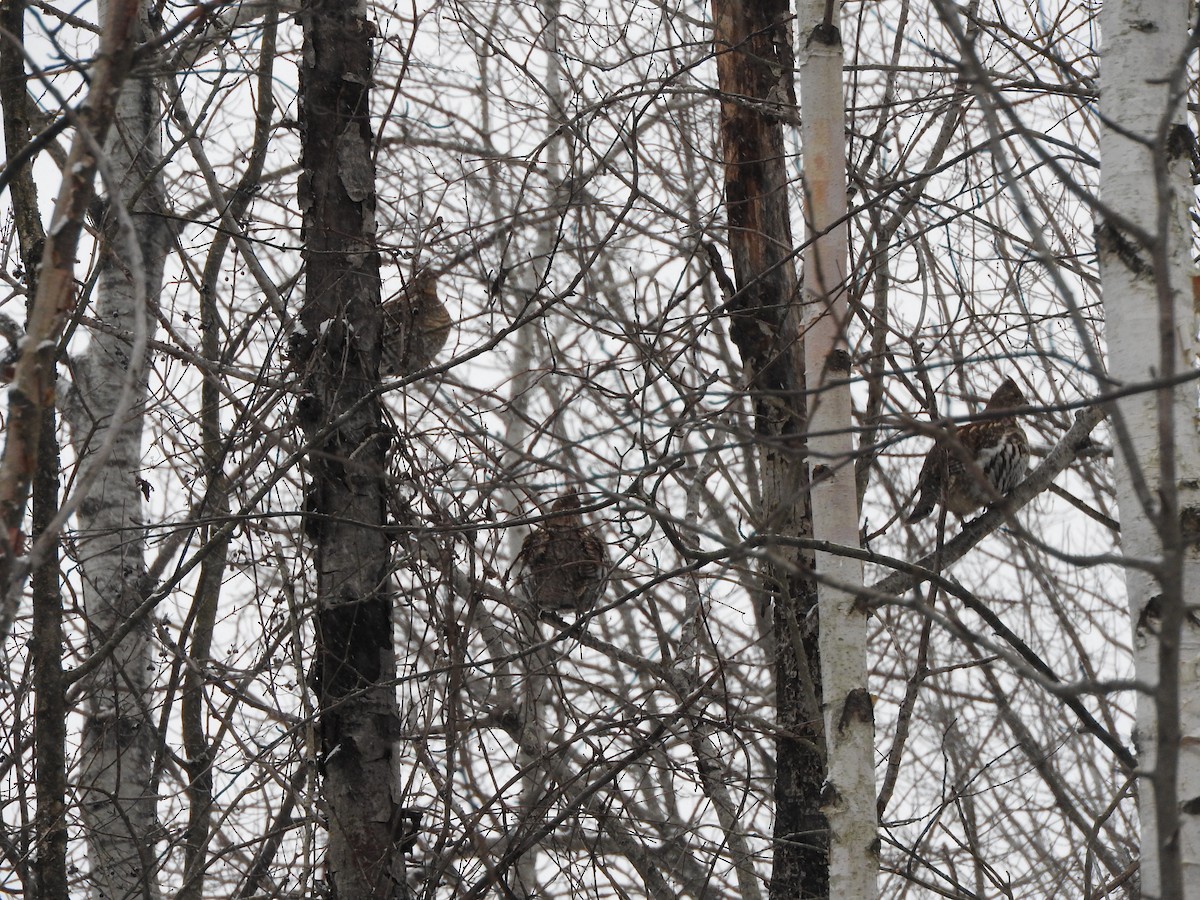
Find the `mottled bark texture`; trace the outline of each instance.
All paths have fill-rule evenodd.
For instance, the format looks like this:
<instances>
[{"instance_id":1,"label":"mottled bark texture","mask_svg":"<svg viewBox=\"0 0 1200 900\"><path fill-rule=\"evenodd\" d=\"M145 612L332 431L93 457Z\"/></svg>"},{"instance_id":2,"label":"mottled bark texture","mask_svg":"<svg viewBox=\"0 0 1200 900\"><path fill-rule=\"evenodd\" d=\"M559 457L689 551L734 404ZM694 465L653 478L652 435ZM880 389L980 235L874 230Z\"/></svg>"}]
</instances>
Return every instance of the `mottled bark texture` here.
<instances>
[{"instance_id":1,"label":"mottled bark texture","mask_svg":"<svg viewBox=\"0 0 1200 900\"><path fill-rule=\"evenodd\" d=\"M86 353L74 363L75 389L67 408L75 451L86 473L81 480L85 494L77 509L79 530L76 542L90 650L99 651L134 614L146 590L143 496L140 489L143 421L147 390L146 345L155 318L150 306L159 293L170 234L162 203L159 130L161 116L156 87L148 76L129 78L117 97L112 129L104 149L114 181L107 183L102 245L93 316L112 328L92 334ZM82 818L88 841L91 895L100 898L158 897L156 844L159 840L152 775L156 725L150 704L154 665L148 622L143 619L106 656L84 681L85 710L79 775ZM135 26L134 41L141 40L141 26Z\"/></svg>"},{"instance_id":2,"label":"mottled bark texture","mask_svg":"<svg viewBox=\"0 0 1200 900\"><path fill-rule=\"evenodd\" d=\"M739 349L754 409L761 459L763 509L758 511L759 529L786 538L812 535L805 450L806 411L803 376L803 346L799 334L797 281L794 266L782 119L794 115L793 63L786 1L713 0L714 38L721 95L720 137L724 163L726 206L736 291L730 303L731 334ZM812 561L783 546L775 546L763 571L764 593L773 603L773 637L779 734L776 747L774 857L770 896L801 898L828 897L828 833L820 796L825 777L821 713L815 584L808 575Z\"/></svg>"},{"instance_id":3,"label":"mottled bark texture","mask_svg":"<svg viewBox=\"0 0 1200 900\"><path fill-rule=\"evenodd\" d=\"M95 143L108 133L120 88L132 62L134 30L137 22L138 0L114 0L102 5L100 47L90 74L87 97L74 116L85 127L76 133L63 168L63 176L41 257L41 264L26 327L27 339L17 360L9 392L9 413L6 424L4 452L0 467L0 638L8 633L27 571L19 557L23 542L21 533L43 427L43 410L55 400L47 382L66 321L76 302L75 261L84 217L94 197L98 157Z\"/></svg>"},{"instance_id":4,"label":"mottled bark texture","mask_svg":"<svg viewBox=\"0 0 1200 900\"><path fill-rule=\"evenodd\" d=\"M369 110L373 29L360 6L335 0L314 0L303 5L301 205L304 217L304 256L307 269L306 296L293 351L305 388L297 411L311 447L308 458L310 534L315 544L318 613L312 682L319 704L319 768L328 823L326 872L330 893L337 898L397 898L406 896L404 855L401 845L406 818L398 808L394 752L399 730L388 581L389 541L385 533L384 465L387 440L381 404L373 390L379 383L381 313L379 259L376 247L373 142Z\"/></svg>"}]
</instances>

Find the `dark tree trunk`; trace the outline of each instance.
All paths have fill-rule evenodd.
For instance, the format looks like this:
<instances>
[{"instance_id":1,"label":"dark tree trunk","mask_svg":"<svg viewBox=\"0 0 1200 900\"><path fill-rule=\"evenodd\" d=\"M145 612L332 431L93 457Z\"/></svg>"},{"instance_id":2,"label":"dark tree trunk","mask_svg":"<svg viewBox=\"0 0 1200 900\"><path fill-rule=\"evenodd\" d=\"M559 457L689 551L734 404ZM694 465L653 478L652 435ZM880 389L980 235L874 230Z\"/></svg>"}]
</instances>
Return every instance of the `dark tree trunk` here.
<instances>
[{"instance_id":1,"label":"dark tree trunk","mask_svg":"<svg viewBox=\"0 0 1200 900\"><path fill-rule=\"evenodd\" d=\"M721 102L720 136L725 168L725 194L736 291L730 302L731 333L744 362L761 450L763 509L759 511L761 529L784 537L811 536L811 519L804 448L806 413L803 376L803 348L799 328L799 297L788 208L787 173L782 122L796 114L787 1L713 0L714 34ZM810 580L811 562L795 551L779 545L764 570L764 595L771 599L779 736L776 746L774 856L770 897L809 898L828 897L828 830L819 802L826 769L819 697L821 693L817 635L815 584Z\"/></svg>"},{"instance_id":2,"label":"dark tree trunk","mask_svg":"<svg viewBox=\"0 0 1200 900\"><path fill-rule=\"evenodd\" d=\"M384 463L387 446L381 404L376 395L380 349L380 278L375 236L375 182L368 94L372 76L372 26L357 5L337 0L308 0L303 6L304 45L302 69L303 165L300 200L304 215L304 252L307 268L306 297L293 350L306 387L297 410L309 441L309 533L315 542L318 613L313 681L319 704L319 767L328 818L327 879L332 895L343 899L405 897L404 861L393 751L399 733L388 577L389 541L385 533Z\"/></svg>"},{"instance_id":3,"label":"dark tree trunk","mask_svg":"<svg viewBox=\"0 0 1200 900\"><path fill-rule=\"evenodd\" d=\"M35 818L36 843L32 894L48 900L65 900L68 896L66 802L66 725L65 690L62 660L62 599L59 581L59 558L56 538L37 559L31 578L33 613L31 656L34 668L35 705L34 712L37 808ZM5 145L9 159L28 144L32 136L31 105L27 94L23 50L25 3L13 1L0 9L0 25L6 32L6 39L0 42L0 104L3 108ZM36 277L45 237L39 213L38 196L30 163L12 173L10 192L28 296L36 295ZM55 409L50 404L43 409L37 464L32 483L32 540L37 543L59 509L59 460ZM53 366L45 375L51 391L56 390L57 374Z\"/></svg>"}]
</instances>

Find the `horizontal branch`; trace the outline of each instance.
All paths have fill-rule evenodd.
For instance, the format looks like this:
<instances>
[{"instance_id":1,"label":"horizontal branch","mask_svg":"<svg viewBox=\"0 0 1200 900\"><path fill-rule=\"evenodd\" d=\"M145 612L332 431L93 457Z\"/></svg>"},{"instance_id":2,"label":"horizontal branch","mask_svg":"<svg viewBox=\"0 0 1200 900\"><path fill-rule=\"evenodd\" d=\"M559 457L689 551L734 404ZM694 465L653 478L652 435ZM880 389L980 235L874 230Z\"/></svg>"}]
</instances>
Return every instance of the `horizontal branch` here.
<instances>
[{"instance_id":1,"label":"horizontal branch","mask_svg":"<svg viewBox=\"0 0 1200 900\"><path fill-rule=\"evenodd\" d=\"M956 562L1016 512L1049 487L1053 480L1072 463L1094 429L1109 414L1103 407L1096 405L1083 408L1076 416L1076 421L1063 437L1047 454L1040 465L1002 501L995 504L982 515L964 527L959 534L903 571L896 571L867 589L870 594L898 596L927 580L918 570L931 572L948 567Z\"/></svg>"}]
</instances>

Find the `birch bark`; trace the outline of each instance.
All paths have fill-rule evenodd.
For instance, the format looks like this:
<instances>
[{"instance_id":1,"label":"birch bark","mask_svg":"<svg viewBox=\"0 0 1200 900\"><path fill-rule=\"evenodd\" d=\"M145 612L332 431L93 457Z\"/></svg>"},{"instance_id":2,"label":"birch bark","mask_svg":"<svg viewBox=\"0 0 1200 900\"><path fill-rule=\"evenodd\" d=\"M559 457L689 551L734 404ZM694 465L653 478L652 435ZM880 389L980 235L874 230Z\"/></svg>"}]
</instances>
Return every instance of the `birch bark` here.
<instances>
[{"instance_id":1,"label":"birch bark","mask_svg":"<svg viewBox=\"0 0 1200 900\"><path fill-rule=\"evenodd\" d=\"M86 353L74 363L75 391L65 409L77 458L87 474L82 480L84 496L77 508L79 530L76 545L91 649L95 651L134 614L146 591L144 498L140 487L144 412L148 392L146 342L152 330L151 302L159 293L170 234L163 206L158 94L153 79L143 74L129 77L117 98L112 131L105 147L109 172L117 180L108 182L104 238L94 317L112 328L93 333ZM149 623L143 619L85 680L86 705L81 758L81 809L88 840L92 895L99 898L158 897L156 846L158 839L152 772L156 730L149 699L154 666ZM139 23L136 40L145 40Z\"/></svg>"},{"instance_id":2,"label":"birch bark","mask_svg":"<svg viewBox=\"0 0 1200 900\"><path fill-rule=\"evenodd\" d=\"M808 447L812 468L811 494L813 538L836 545L859 548L859 536L853 412L850 388L851 362L846 335L849 319L847 272L848 245L845 122L842 82L843 53L838 20L840 5L821 0L797 0L797 66L799 74L804 168L804 205L808 235L804 257L803 311L806 382L809 389ZM822 701L828 772L822 807L829 822L831 895L867 898L877 894L877 834L872 703L867 681L866 650L866 605L858 602L864 575L861 561L842 553L818 551L815 555L819 610Z\"/></svg>"},{"instance_id":3,"label":"birch bark","mask_svg":"<svg viewBox=\"0 0 1200 900\"><path fill-rule=\"evenodd\" d=\"M1200 453L1195 382L1170 383L1195 365L1197 346L1188 214L1192 199L1189 153L1194 140L1184 125L1189 6L1182 0L1113 0L1102 7L1101 22L1105 48L1102 59L1101 216L1098 232L1110 375L1118 385L1153 385L1116 402L1113 423L1117 438L1116 484L1129 604L1133 623L1137 681L1150 687L1138 695L1136 736L1143 779L1139 795L1142 897L1200 896L1200 655L1200 621L1185 609L1200 578Z\"/></svg>"}]
</instances>

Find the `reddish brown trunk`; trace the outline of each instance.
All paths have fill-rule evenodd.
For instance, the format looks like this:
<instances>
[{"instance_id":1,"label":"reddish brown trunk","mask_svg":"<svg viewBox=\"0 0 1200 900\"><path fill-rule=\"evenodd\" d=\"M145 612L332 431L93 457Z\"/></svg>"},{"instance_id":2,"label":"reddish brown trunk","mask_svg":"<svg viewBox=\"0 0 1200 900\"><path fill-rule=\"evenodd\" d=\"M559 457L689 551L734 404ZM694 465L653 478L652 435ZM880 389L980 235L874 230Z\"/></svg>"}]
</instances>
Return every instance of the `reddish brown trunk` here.
<instances>
[{"instance_id":1,"label":"reddish brown trunk","mask_svg":"<svg viewBox=\"0 0 1200 900\"><path fill-rule=\"evenodd\" d=\"M806 412L796 278L788 203L787 172L781 118L795 115L788 3L777 0L755 3L744 0L712 0L719 85L722 93L720 133L724 163L729 239L737 290L730 303L731 333L745 364L761 444L764 504L759 526L782 536L810 536L811 522L804 451ZM826 777L821 720L815 584L802 573L809 568L800 557L780 546L772 556L790 561L771 565L764 571L765 593L772 598L777 708L781 736L777 741L775 796L776 812L771 897L828 897L828 840L826 820L820 810L820 791Z\"/></svg>"},{"instance_id":2,"label":"reddish brown trunk","mask_svg":"<svg viewBox=\"0 0 1200 900\"><path fill-rule=\"evenodd\" d=\"M34 668L35 688L34 714L37 804L35 827L37 839L32 878L34 895L49 900L64 900L68 897L66 795L66 708L62 654L62 600L59 579L59 557L56 540L39 559L31 575L33 622L30 651ZM32 112L26 88L24 56L24 2L11 2L0 11L0 25L7 31L7 39L0 41L0 105L3 109L5 145L10 160L30 142ZM14 219L29 297L36 296L36 278L45 238L31 166L27 164L12 173L10 190ZM59 507L59 459L55 408L49 405L43 409L37 468L32 480L32 539L36 542L47 529ZM56 389L57 375L53 364L45 375L51 391Z\"/></svg>"}]
</instances>

